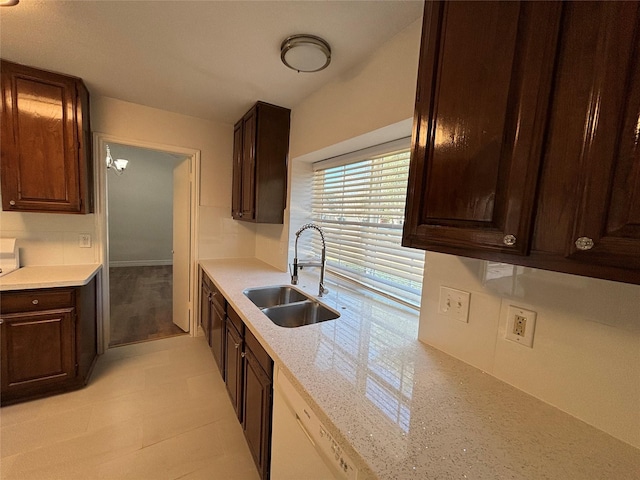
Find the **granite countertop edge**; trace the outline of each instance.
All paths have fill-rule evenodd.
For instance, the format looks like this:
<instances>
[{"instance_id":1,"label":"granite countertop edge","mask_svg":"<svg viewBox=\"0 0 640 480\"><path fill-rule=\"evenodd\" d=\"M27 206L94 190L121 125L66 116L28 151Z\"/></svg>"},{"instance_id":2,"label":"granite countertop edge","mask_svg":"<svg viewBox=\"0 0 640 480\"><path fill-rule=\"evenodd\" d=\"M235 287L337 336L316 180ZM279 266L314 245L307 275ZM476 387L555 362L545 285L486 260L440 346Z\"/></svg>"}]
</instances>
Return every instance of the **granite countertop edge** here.
<instances>
[{"instance_id":1,"label":"granite countertop edge","mask_svg":"<svg viewBox=\"0 0 640 480\"><path fill-rule=\"evenodd\" d=\"M83 286L89 283L91 280L102 268L102 264L82 264L80 265L58 265L36 266L26 266L0 277L0 292L6 292L20 290Z\"/></svg>"}]
</instances>

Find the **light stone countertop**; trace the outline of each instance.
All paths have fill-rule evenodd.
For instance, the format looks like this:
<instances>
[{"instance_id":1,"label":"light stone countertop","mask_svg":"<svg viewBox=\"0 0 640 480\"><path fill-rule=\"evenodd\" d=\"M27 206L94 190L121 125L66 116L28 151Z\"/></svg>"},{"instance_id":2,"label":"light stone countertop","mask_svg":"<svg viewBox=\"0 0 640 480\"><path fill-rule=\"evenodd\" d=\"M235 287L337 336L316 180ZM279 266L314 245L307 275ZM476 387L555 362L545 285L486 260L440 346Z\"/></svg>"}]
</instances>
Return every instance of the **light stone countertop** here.
<instances>
[{"instance_id":1,"label":"light stone countertop","mask_svg":"<svg viewBox=\"0 0 640 480\"><path fill-rule=\"evenodd\" d=\"M359 478L402 479L581 479L640 479L640 451L579 420L417 340L418 319L416 313L374 296L366 296L329 283L330 294L321 300L341 313L341 319L295 328L282 328L272 323L243 293L245 288L290 284L290 276L256 259L202 260L201 265L245 323L310 404L330 432L362 470ZM312 295L317 295L317 274L314 270L298 287Z\"/></svg>"},{"instance_id":2,"label":"light stone countertop","mask_svg":"<svg viewBox=\"0 0 640 480\"><path fill-rule=\"evenodd\" d=\"M5 291L48 288L82 286L87 284L98 272L103 267L99 264L86 264L84 265L64 265L42 266L26 266L0 277L0 291Z\"/></svg>"}]
</instances>

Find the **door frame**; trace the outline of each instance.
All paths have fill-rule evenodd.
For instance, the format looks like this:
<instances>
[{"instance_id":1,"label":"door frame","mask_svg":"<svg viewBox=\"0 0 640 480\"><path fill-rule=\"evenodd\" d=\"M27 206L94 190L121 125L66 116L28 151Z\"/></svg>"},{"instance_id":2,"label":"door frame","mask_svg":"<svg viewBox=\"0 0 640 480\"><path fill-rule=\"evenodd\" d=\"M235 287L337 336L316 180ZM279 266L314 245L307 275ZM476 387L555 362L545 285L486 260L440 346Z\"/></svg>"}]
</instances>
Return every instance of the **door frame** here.
<instances>
[{"instance_id":1,"label":"door frame","mask_svg":"<svg viewBox=\"0 0 640 480\"><path fill-rule=\"evenodd\" d=\"M129 146L145 148L184 156L189 159L190 170L191 194L190 202L191 210L190 221L189 294L188 304L189 308L189 336L197 336L197 322L194 305L196 300L198 244L198 201L200 194L200 185L198 180L200 176L200 163L201 151L195 149L144 141L97 132L93 132L93 149L95 197L96 201L94 212L95 218L95 246L97 254L97 262L103 266L98 297L97 346L99 355L109 349L110 333L109 253L108 228L107 177L107 168L102 153L106 151L106 143L116 143Z\"/></svg>"}]
</instances>

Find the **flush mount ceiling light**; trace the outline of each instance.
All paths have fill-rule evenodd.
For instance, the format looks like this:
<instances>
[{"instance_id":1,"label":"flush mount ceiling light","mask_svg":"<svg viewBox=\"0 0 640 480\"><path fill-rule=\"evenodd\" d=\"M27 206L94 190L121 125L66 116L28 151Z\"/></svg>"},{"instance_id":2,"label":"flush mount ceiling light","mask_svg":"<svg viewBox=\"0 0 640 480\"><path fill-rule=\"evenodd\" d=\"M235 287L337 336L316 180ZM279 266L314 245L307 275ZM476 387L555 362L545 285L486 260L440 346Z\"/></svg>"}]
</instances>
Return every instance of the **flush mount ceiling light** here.
<instances>
[{"instance_id":1,"label":"flush mount ceiling light","mask_svg":"<svg viewBox=\"0 0 640 480\"><path fill-rule=\"evenodd\" d=\"M281 61L288 67L299 72L316 72L324 69L330 64L331 58L331 50L329 44L321 38L316 36L304 34L299 34L288 37L281 43Z\"/></svg>"},{"instance_id":2,"label":"flush mount ceiling light","mask_svg":"<svg viewBox=\"0 0 640 480\"><path fill-rule=\"evenodd\" d=\"M106 149L107 153L106 158L107 169L113 169L117 175L121 175L126 168L128 164L128 160L124 159L119 159L113 160L111 155L110 148L107 144Z\"/></svg>"}]
</instances>

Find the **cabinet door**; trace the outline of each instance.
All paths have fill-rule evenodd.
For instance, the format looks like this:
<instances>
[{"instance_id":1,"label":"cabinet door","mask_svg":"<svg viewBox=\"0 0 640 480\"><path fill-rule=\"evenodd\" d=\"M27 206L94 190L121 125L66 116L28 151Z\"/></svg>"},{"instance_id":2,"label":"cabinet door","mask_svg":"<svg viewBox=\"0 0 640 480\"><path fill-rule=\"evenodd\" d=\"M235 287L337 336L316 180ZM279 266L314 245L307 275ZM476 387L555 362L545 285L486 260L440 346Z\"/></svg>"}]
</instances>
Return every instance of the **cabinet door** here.
<instances>
[{"instance_id":1,"label":"cabinet door","mask_svg":"<svg viewBox=\"0 0 640 480\"><path fill-rule=\"evenodd\" d=\"M225 327L225 313L219 306L214 299L210 303L211 326L210 337L211 340L210 345L212 353L224 380L224 349Z\"/></svg>"},{"instance_id":2,"label":"cabinet door","mask_svg":"<svg viewBox=\"0 0 640 480\"><path fill-rule=\"evenodd\" d=\"M86 145L89 113L82 114L82 106L88 109L88 95L78 79L42 71L3 61L1 76L2 99L1 154L2 176L2 210L74 213L88 213L92 204L83 196L88 196L88 153L91 145Z\"/></svg>"},{"instance_id":3,"label":"cabinet door","mask_svg":"<svg viewBox=\"0 0 640 480\"><path fill-rule=\"evenodd\" d=\"M206 339L208 344L211 345L210 331L211 315L211 291L208 286L205 280L203 279L201 287L201 294L200 301L201 299L200 318L200 324L203 330Z\"/></svg>"},{"instance_id":4,"label":"cabinet door","mask_svg":"<svg viewBox=\"0 0 640 480\"><path fill-rule=\"evenodd\" d=\"M587 67L589 71L577 73L588 79L588 101L584 117L575 119L578 125L583 126L579 156L575 163L575 175L579 176L577 212L572 235L567 239L566 254L582 263L640 269L640 2L587 2L573 5L574 23L589 19L581 29L581 51L572 51L582 59L581 69ZM585 42L584 38L591 38L592 42Z\"/></svg>"},{"instance_id":5,"label":"cabinet door","mask_svg":"<svg viewBox=\"0 0 640 480\"><path fill-rule=\"evenodd\" d=\"M2 316L1 337L2 378L1 383L3 401L32 394L42 393L59 388L61 384L73 382L76 374L74 308L20 314L7 314Z\"/></svg>"},{"instance_id":6,"label":"cabinet door","mask_svg":"<svg viewBox=\"0 0 640 480\"><path fill-rule=\"evenodd\" d=\"M245 220L255 219L255 179L256 157L256 140L257 112L254 107L243 119L243 137L242 160L242 166L241 170L242 174L241 197L241 217Z\"/></svg>"},{"instance_id":7,"label":"cabinet door","mask_svg":"<svg viewBox=\"0 0 640 480\"><path fill-rule=\"evenodd\" d=\"M402 245L471 256L475 252L505 252L523 255L528 253L534 203L548 109L561 8L558 2L426 2L425 8L414 125L413 144L403 241Z\"/></svg>"},{"instance_id":8,"label":"cabinet door","mask_svg":"<svg viewBox=\"0 0 640 480\"><path fill-rule=\"evenodd\" d=\"M244 434L262 480L269 478L270 460L271 417L272 407L272 380L263 370L250 350L246 348L244 360L244 391L243 414L243 426Z\"/></svg>"},{"instance_id":9,"label":"cabinet door","mask_svg":"<svg viewBox=\"0 0 640 480\"><path fill-rule=\"evenodd\" d=\"M243 377L242 354L244 348L242 337L228 317L226 323L225 352L225 380L227 389L232 401L234 409L239 420L242 421L242 397Z\"/></svg>"},{"instance_id":10,"label":"cabinet door","mask_svg":"<svg viewBox=\"0 0 640 480\"><path fill-rule=\"evenodd\" d=\"M243 152L243 123L242 120L235 124L234 131L233 158L233 172L232 195L232 217L235 219L241 218L242 206L242 174Z\"/></svg>"}]
</instances>

